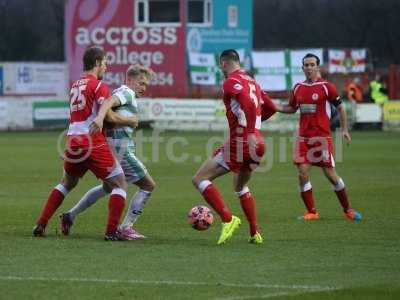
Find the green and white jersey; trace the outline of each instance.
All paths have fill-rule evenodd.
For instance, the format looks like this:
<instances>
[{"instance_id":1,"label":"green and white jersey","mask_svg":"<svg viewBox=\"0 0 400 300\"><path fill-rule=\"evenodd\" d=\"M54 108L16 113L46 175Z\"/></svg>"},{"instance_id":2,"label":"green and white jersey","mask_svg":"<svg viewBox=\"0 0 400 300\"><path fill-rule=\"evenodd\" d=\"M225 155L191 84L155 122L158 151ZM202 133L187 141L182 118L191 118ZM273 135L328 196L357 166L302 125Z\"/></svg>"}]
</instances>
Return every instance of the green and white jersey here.
<instances>
[{"instance_id":1,"label":"green and white jersey","mask_svg":"<svg viewBox=\"0 0 400 300\"><path fill-rule=\"evenodd\" d=\"M128 126L114 126L106 129L106 135L108 142L114 149L118 157L124 154L126 150L130 151L135 152L135 145L132 136L134 132L134 129ZM128 117L136 115L138 112L138 107L135 92L131 89L125 85L123 85L112 92L112 95L118 98L121 102L121 106L114 108L114 111L124 116Z\"/></svg>"}]
</instances>

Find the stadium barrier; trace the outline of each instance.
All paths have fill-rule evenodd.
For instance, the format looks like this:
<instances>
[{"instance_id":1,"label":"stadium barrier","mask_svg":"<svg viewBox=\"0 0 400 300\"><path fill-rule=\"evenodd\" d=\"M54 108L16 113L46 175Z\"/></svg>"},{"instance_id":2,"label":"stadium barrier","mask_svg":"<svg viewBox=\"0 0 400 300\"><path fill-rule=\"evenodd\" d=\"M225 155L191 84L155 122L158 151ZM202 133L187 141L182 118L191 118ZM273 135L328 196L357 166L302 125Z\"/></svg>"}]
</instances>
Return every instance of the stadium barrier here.
<instances>
[{"instance_id":1,"label":"stadium barrier","mask_svg":"<svg viewBox=\"0 0 400 300\"><path fill-rule=\"evenodd\" d=\"M195 130L218 131L227 129L227 125L224 106L221 100L211 99L182 99L142 98L138 100L140 117L141 121L150 123L153 128L168 130ZM67 127L68 121L69 105L65 99L50 97L10 97L0 97L0 130L19 130L65 128ZM358 105L352 104L346 101L345 103L350 125L357 122L381 122L382 118L382 109L378 106L374 104L364 104ZM294 114L275 114L269 121L262 124L262 130L286 132L296 130L298 121L298 113ZM333 112L333 119L337 124L337 115ZM273 100L280 102L280 100Z\"/></svg>"},{"instance_id":2,"label":"stadium barrier","mask_svg":"<svg viewBox=\"0 0 400 300\"><path fill-rule=\"evenodd\" d=\"M383 107L383 130L388 131L400 131L400 101L388 101L390 102L385 103Z\"/></svg>"}]
</instances>

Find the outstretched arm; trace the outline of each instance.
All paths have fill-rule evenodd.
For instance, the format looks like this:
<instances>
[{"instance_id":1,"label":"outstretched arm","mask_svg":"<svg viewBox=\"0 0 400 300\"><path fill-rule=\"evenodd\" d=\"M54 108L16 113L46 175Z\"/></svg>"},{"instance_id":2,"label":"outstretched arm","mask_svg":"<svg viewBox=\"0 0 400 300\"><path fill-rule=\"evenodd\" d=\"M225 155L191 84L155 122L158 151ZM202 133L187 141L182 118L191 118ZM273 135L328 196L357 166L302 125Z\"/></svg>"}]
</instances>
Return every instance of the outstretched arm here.
<instances>
[{"instance_id":1,"label":"outstretched arm","mask_svg":"<svg viewBox=\"0 0 400 300\"><path fill-rule=\"evenodd\" d=\"M289 114L294 113L297 111L297 107L294 107L290 105L284 105L276 104L276 109L278 112L285 113Z\"/></svg>"}]
</instances>

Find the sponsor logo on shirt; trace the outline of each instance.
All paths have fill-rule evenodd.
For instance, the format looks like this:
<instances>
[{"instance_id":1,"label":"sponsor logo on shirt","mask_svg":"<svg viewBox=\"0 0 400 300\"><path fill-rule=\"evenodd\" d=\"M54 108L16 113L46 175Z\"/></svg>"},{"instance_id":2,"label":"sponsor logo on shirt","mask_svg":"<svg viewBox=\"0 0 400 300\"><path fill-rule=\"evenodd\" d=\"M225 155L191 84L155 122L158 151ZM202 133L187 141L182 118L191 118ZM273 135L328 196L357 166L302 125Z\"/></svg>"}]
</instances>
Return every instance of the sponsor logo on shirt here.
<instances>
[{"instance_id":1,"label":"sponsor logo on shirt","mask_svg":"<svg viewBox=\"0 0 400 300\"><path fill-rule=\"evenodd\" d=\"M300 107L300 112L303 113L315 113L316 111L316 104L301 104Z\"/></svg>"},{"instance_id":2,"label":"sponsor logo on shirt","mask_svg":"<svg viewBox=\"0 0 400 300\"><path fill-rule=\"evenodd\" d=\"M241 88L243 88L241 84L238 83L233 86L234 88L235 89L239 91L243 89Z\"/></svg>"}]
</instances>

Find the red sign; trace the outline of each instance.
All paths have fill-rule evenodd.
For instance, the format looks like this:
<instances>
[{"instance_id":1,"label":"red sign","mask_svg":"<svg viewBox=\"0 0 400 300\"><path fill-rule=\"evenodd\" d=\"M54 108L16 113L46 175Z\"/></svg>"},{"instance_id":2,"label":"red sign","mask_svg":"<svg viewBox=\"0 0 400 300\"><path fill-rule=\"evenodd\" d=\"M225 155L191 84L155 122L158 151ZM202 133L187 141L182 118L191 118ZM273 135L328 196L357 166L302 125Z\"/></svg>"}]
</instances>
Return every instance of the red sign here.
<instances>
[{"instance_id":1,"label":"red sign","mask_svg":"<svg viewBox=\"0 0 400 300\"><path fill-rule=\"evenodd\" d=\"M186 96L187 81L186 74L185 33L182 23L171 26L135 26L135 8L134 1L118 0L68 0L65 6L65 51L70 72L70 81L77 80L83 71L82 56L87 46L96 45L103 47L107 53L108 67L104 80L112 89L124 83L126 69L132 64L141 64L152 68L155 74L148 91L148 96L159 97L163 96L170 97ZM183 20L183 1L181 1L180 10L180 19Z\"/></svg>"}]
</instances>

